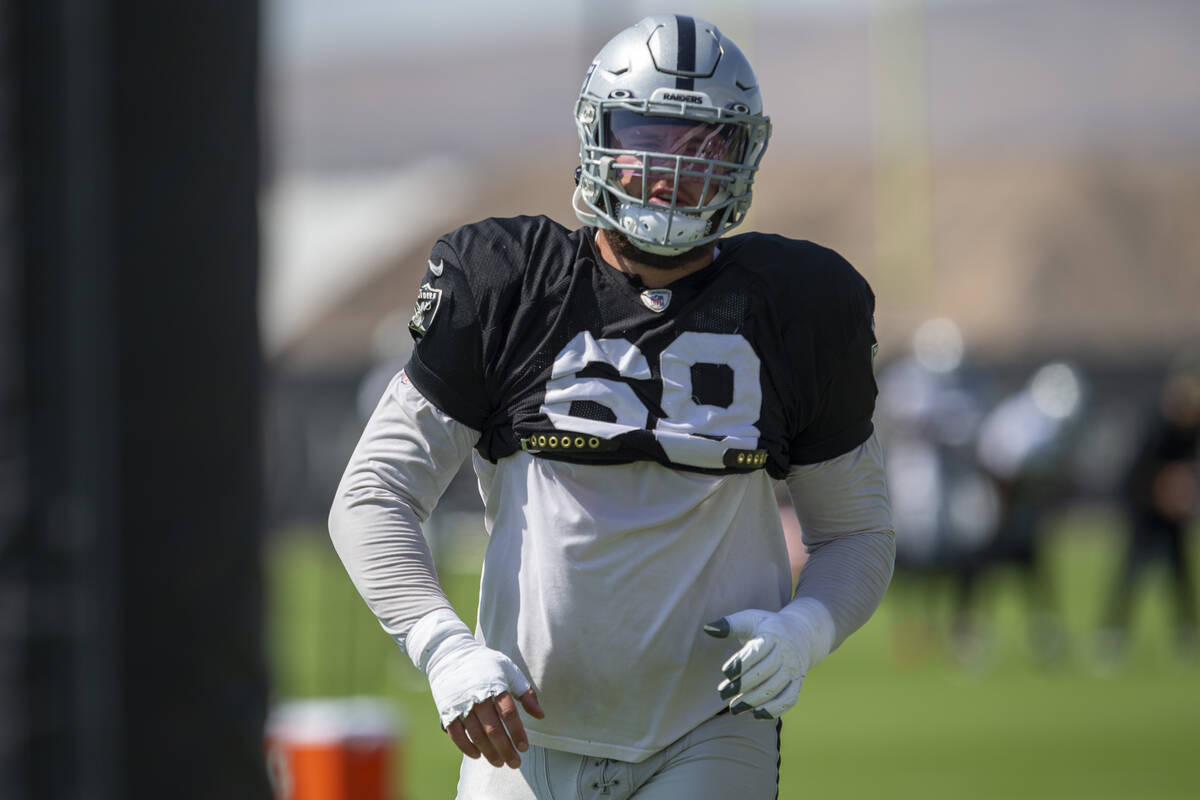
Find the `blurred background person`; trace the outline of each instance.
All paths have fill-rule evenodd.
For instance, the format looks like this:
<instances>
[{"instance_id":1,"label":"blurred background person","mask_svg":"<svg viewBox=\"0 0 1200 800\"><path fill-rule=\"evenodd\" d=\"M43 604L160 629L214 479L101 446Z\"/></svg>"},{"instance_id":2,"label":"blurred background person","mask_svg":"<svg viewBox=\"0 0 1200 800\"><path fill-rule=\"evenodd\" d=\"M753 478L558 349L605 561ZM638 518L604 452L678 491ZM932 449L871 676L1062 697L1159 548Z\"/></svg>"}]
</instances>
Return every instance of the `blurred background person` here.
<instances>
[{"instance_id":1,"label":"blurred background person","mask_svg":"<svg viewBox=\"0 0 1200 800\"><path fill-rule=\"evenodd\" d=\"M947 317L934 317L919 324L912 338L912 351L879 370L880 397L876 419L885 447L885 459L897 531L897 568L892 591L903 597L899 620L892 633L893 658L902 663L919 664L941 645L936 618L938 601L945 593L947 580L987 544L997 529L998 497L992 482L976 465L973 450L976 433L987 407L987 377L964 366L965 348L960 326Z\"/></svg>"},{"instance_id":2,"label":"blurred background person","mask_svg":"<svg viewBox=\"0 0 1200 800\"><path fill-rule=\"evenodd\" d=\"M981 423L975 448L976 460L998 491L999 515L994 537L986 545L963 562L957 575L953 637L956 657L964 664L973 664L986 654L986 638L978 619L977 596L982 578L1004 565L1012 566L1018 571L1028 615L1030 643L1037 661L1045 666L1060 661L1066 648L1065 633L1050 573L1041 555L1046 519L1071 495L1071 457L1085 407L1085 384L1078 368L1060 360L1042 365L1022 389L998 402Z\"/></svg>"},{"instance_id":3,"label":"blurred background person","mask_svg":"<svg viewBox=\"0 0 1200 800\"><path fill-rule=\"evenodd\" d=\"M1120 500L1128 528L1128 546L1110 595L1096 654L1101 667L1115 667L1125 653L1129 637L1130 621L1136 582L1150 565L1162 558L1170 573L1175 614L1175 642L1179 655L1189 661L1196 661L1199 645L1195 585L1189 569L1186 535L1197 515L1198 487L1197 454L1200 437L1200 357L1192 355L1170 366L1156 403L1150 409L1143 437L1121 488Z\"/></svg>"}]
</instances>

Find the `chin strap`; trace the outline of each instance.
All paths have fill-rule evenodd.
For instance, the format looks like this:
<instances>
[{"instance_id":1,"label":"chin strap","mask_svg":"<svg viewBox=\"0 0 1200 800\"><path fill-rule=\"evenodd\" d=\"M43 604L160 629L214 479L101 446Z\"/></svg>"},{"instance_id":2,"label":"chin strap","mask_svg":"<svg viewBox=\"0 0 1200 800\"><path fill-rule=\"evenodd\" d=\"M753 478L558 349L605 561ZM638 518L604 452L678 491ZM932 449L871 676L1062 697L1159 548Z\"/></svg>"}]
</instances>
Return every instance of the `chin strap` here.
<instances>
[{"instance_id":1,"label":"chin strap","mask_svg":"<svg viewBox=\"0 0 1200 800\"><path fill-rule=\"evenodd\" d=\"M583 194L583 188L577 185L574 191L572 199L572 207L577 217L586 225L607 228L611 227L608 223L581 203Z\"/></svg>"}]
</instances>

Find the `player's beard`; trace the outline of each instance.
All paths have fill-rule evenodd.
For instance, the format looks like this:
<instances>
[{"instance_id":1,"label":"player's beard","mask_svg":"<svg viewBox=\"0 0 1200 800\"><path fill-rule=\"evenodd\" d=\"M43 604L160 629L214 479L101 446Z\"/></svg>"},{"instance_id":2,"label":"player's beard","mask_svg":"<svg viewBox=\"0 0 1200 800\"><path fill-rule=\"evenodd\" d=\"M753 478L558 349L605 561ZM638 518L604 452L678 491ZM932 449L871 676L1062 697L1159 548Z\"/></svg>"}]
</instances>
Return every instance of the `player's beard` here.
<instances>
[{"instance_id":1,"label":"player's beard","mask_svg":"<svg viewBox=\"0 0 1200 800\"><path fill-rule=\"evenodd\" d=\"M697 253L696 247L677 254L659 254L646 251L640 248L629 239L627 235L617 230L610 230L607 238L612 249L618 257L658 269L665 270L679 269L695 261Z\"/></svg>"}]
</instances>

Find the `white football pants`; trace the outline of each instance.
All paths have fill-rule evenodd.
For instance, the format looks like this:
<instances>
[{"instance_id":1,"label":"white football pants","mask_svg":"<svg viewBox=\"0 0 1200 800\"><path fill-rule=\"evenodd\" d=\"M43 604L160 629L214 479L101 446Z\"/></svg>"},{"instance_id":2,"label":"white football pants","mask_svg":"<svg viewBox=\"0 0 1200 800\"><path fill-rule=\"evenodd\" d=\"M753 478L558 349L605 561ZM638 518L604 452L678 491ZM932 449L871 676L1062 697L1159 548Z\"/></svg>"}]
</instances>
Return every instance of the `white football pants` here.
<instances>
[{"instance_id":1,"label":"white football pants","mask_svg":"<svg viewBox=\"0 0 1200 800\"><path fill-rule=\"evenodd\" d=\"M779 721L755 719L749 714L735 716L722 712L646 760L636 763L586 756L532 746L523 754L520 770L493 767L486 759L463 758L457 800L664 800L770 800L777 797L779 757Z\"/></svg>"}]
</instances>

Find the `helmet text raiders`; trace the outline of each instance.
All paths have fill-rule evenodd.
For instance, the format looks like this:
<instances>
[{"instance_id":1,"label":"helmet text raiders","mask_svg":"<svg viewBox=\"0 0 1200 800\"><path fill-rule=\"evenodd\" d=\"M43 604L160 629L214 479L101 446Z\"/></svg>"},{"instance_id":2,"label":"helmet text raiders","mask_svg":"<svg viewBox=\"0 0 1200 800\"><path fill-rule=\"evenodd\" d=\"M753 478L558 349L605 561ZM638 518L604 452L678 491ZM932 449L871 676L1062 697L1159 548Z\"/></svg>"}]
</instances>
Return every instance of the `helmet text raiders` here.
<instances>
[{"instance_id":1,"label":"helmet text raiders","mask_svg":"<svg viewBox=\"0 0 1200 800\"><path fill-rule=\"evenodd\" d=\"M743 221L751 201L751 185L770 136L770 120L764 115L755 73L737 46L708 21L683 15L654 15L621 32L602 48L587 72L574 113L580 144L580 167L573 205L583 223L621 231L632 243L649 253L673 255L713 241Z\"/></svg>"}]
</instances>

